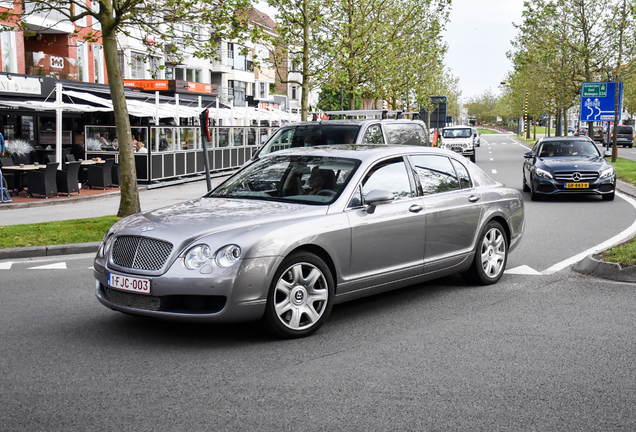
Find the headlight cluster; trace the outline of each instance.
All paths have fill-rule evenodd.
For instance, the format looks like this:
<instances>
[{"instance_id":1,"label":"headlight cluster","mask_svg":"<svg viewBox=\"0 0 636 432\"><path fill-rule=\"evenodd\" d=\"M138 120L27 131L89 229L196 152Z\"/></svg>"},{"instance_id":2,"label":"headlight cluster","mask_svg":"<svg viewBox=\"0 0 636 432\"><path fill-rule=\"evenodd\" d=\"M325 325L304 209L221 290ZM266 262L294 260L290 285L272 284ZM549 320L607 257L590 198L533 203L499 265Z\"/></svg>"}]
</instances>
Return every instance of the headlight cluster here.
<instances>
[{"instance_id":1,"label":"headlight cluster","mask_svg":"<svg viewBox=\"0 0 636 432\"><path fill-rule=\"evenodd\" d=\"M97 255L101 258L107 255L111 247L114 240L114 235L110 234L110 232L107 232L103 239L101 244L98 250Z\"/></svg>"},{"instance_id":2,"label":"headlight cluster","mask_svg":"<svg viewBox=\"0 0 636 432\"><path fill-rule=\"evenodd\" d=\"M553 177L551 173L542 169L538 168L536 168L535 174L539 177L545 178L548 179L552 179Z\"/></svg>"},{"instance_id":3,"label":"headlight cluster","mask_svg":"<svg viewBox=\"0 0 636 432\"><path fill-rule=\"evenodd\" d=\"M229 267L238 261L242 252L240 246L233 244L224 246L218 250L213 255L209 246L200 244L189 249L186 253L184 258L184 262L187 268L192 269L199 269L205 265L210 259L214 258L214 262L221 267Z\"/></svg>"},{"instance_id":4,"label":"headlight cluster","mask_svg":"<svg viewBox=\"0 0 636 432\"><path fill-rule=\"evenodd\" d=\"M615 171L613 167L610 167L600 172L599 178L601 179L610 178L614 177L615 173Z\"/></svg>"}]
</instances>

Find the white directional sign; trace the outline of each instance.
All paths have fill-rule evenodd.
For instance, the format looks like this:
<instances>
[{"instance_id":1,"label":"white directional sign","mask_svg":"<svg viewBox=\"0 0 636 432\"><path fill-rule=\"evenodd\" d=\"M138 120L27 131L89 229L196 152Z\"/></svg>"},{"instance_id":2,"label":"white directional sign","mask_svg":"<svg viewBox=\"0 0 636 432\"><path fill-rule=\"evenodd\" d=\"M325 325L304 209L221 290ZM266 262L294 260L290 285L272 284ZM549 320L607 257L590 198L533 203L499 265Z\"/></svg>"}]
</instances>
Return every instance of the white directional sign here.
<instances>
[{"instance_id":1,"label":"white directional sign","mask_svg":"<svg viewBox=\"0 0 636 432\"><path fill-rule=\"evenodd\" d=\"M616 82L584 82L581 87L581 97L580 120L586 122L610 120L614 120L615 116L615 96ZM620 116L622 109L622 99L623 83L619 82L619 103L618 118L620 121Z\"/></svg>"}]
</instances>

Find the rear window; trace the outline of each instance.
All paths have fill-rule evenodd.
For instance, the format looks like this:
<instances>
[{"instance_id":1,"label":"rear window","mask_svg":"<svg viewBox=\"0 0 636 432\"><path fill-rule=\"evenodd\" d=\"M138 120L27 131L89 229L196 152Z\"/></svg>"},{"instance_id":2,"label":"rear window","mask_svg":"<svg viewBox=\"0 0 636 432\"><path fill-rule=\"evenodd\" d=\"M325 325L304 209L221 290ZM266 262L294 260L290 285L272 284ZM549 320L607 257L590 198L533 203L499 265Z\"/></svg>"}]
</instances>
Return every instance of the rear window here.
<instances>
[{"instance_id":1,"label":"rear window","mask_svg":"<svg viewBox=\"0 0 636 432\"><path fill-rule=\"evenodd\" d=\"M425 129L416 123L393 123L385 122L384 124L388 137L388 142L391 144L418 145L426 145L427 139Z\"/></svg>"},{"instance_id":2,"label":"rear window","mask_svg":"<svg viewBox=\"0 0 636 432\"><path fill-rule=\"evenodd\" d=\"M630 134L630 136L633 132L633 128L630 126L618 126L617 131L618 134Z\"/></svg>"},{"instance_id":3,"label":"rear window","mask_svg":"<svg viewBox=\"0 0 636 432\"><path fill-rule=\"evenodd\" d=\"M360 124L332 125L322 123L318 123L314 125L305 125L287 128L282 128L277 131L263 147L259 153L260 156L276 151L289 148L336 144L348 144L355 143L361 126Z\"/></svg>"}]
</instances>

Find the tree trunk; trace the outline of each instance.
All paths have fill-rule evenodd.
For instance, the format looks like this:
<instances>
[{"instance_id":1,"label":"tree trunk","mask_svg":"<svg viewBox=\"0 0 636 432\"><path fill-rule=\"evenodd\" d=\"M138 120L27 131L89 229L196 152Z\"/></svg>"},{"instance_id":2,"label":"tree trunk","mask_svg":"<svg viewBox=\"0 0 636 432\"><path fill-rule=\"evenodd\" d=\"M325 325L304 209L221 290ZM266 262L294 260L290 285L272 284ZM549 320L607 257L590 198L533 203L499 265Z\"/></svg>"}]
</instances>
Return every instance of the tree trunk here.
<instances>
[{"instance_id":1,"label":"tree trunk","mask_svg":"<svg viewBox=\"0 0 636 432\"><path fill-rule=\"evenodd\" d=\"M137 213L141 211L134 159L134 151L132 147L132 135L124 91L124 86L117 51L117 42L115 32L103 26L102 36L105 62L107 68L110 91L113 104L115 120L119 145L120 181L121 194L120 205L117 216L123 217Z\"/></svg>"},{"instance_id":2,"label":"tree trunk","mask_svg":"<svg viewBox=\"0 0 636 432\"><path fill-rule=\"evenodd\" d=\"M304 24L303 33L303 53L302 68L303 68L302 77L301 112L301 121L306 121L308 116L308 104L309 82L310 71L309 68L309 39L308 0L303 0L303 26Z\"/></svg>"}]
</instances>

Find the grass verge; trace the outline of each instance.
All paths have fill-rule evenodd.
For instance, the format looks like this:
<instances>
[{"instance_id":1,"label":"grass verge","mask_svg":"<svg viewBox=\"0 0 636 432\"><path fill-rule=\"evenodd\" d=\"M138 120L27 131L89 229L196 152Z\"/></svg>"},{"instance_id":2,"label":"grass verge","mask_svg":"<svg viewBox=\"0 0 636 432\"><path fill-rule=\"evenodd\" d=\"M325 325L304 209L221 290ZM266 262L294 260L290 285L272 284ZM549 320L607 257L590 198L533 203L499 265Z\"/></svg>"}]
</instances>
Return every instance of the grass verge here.
<instances>
[{"instance_id":1,"label":"grass verge","mask_svg":"<svg viewBox=\"0 0 636 432\"><path fill-rule=\"evenodd\" d=\"M52 245L96 242L101 241L107 230L116 222L122 218L115 216L104 216L104 217L31 224L0 226L0 248L8 248Z\"/></svg>"}]
</instances>

